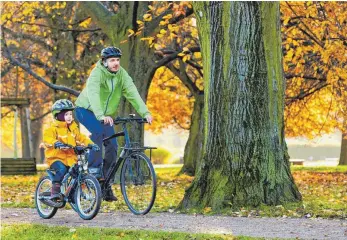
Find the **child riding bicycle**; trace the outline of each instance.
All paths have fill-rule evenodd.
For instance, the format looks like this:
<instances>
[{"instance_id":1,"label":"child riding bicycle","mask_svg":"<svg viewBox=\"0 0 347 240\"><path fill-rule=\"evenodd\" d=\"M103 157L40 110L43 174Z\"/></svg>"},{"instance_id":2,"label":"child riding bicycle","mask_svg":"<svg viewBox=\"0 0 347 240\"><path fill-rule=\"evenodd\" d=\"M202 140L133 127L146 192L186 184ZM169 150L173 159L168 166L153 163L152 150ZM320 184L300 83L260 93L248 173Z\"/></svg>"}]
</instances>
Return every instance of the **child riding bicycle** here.
<instances>
[{"instance_id":1,"label":"child riding bicycle","mask_svg":"<svg viewBox=\"0 0 347 240\"><path fill-rule=\"evenodd\" d=\"M78 126L74 120L72 112L74 108L74 106L72 102L66 99L62 99L55 102L52 107L52 112L53 116L56 121L52 122L51 126L44 131L43 141L46 148L45 153L47 162L55 172L52 181L51 199L59 199L60 197L61 182L67 172L69 167L76 163L77 159L73 149L65 147L68 145L77 146L90 146L93 151L100 151L99 146L93 143L91 140L80 133Z\"/></svg>"}]
</instances>

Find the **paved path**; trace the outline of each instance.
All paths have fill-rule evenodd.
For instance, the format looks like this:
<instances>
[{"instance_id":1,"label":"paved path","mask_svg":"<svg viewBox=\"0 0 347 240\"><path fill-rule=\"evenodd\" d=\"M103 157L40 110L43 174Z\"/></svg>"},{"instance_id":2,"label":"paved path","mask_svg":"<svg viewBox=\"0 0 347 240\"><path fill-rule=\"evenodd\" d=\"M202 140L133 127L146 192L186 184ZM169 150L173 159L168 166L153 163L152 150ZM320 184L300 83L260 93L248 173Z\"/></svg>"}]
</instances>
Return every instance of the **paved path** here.
<instances>
[{"instance_id":1,"label":"paved path","mask_svg":"<svg viewBox=\"0 0 347 240\"><path fill-rule=\"evenodd\" d=\"M323 239L329 239L338 240L347 239L347 220L307 219L295 218L254 218L236 217L214 216L192 215L169 213L151 213L145 216L136 216L126 212L100 213L91 221L82 220L73 210L58 210L57 214L51 219L47 220L40 218L35 209L23 208L1 208L1 217L2 223L8 224L19 223L32 223L73 227L78 227L82 226L89 227L119 228L124 229L136 229L173 231L197 233L228 233L236 236L240 235L256 237L275 238Z\"/></svg>"}]
</instances>

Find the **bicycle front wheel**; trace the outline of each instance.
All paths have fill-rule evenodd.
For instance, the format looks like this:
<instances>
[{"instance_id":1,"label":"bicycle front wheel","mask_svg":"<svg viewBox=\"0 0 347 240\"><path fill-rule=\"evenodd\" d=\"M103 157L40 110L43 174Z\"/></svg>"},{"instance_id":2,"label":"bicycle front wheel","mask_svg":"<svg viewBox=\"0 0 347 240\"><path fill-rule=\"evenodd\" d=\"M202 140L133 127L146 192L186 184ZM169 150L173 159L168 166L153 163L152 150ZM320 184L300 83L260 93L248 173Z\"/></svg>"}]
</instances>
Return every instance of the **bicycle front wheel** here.
<instances>
[{"instance_id":1,"label":"bicycle front wheel","mask_svg":"<svg viewBox=\"0 0 347 240\"><path fill-rule=\"evenodd\" d=\"M121 172L121 190L125 201L127 205L131 212L137 215L144 215L148 213L151 209L154 203L156 195L156 177L155 172L153 166L148 157L144 154L140 152L135 152L125 159Z\"/></svg>"},{"instance_id":2,"label":"bicycle front wheel","mask_svg":"<svg viewBox=\"0 0 347 240\"><path fill-rule=\"evenodd\" d=\"M101 189L99 183L95 177L91 175L85 175L82 179L75 192L74 200L76 209L80 217L85 220L90 220L94 218L100 210L101 202Z\"/></svg>"}]
</instances>

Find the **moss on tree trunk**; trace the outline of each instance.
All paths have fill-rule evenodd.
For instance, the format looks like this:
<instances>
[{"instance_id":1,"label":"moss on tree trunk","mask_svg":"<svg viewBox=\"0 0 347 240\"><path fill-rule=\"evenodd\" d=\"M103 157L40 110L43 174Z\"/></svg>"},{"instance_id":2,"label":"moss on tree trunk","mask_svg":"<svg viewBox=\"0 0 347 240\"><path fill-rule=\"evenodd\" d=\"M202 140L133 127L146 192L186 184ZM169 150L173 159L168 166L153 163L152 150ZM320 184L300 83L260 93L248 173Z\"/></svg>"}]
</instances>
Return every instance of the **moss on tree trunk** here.
<instances>
[{"instance_id":1,"label":"moss on tree trunk","mask_svg":"<svg viewBox=\"0 0 347 240\"><path fill-rule=\"evenodd\" d=\"M203 95L196 97L195 99L193 112L191 118L191 125L189 133L189 137L185 147L184 154L184 161L183 166L180 173L184 173L189 175L194 176L196 172L200 165L202 156L203 141L204 121L203 115L204 107L204 100Z\"/></svg>"},{"instance_id":2,"label":"moss on tree trunk","mask_svg":"<svg viewBox=\"0 0 347 240\"><path fill-rule=\"evenodd\" d=\"M197 19L203 58L205 90L205 142L201 167L192 184L187 190L181 203L181 207L211 207L216 210L232 206L256 206L262 203L271 205L278 204L288 201L297 201L302 199L290 172L289 158L284 137L284 124L283 119L285 82L283 77L279 14L279 4L267 2L194 2L194 9Z\"/></svg>"}]
</instances>

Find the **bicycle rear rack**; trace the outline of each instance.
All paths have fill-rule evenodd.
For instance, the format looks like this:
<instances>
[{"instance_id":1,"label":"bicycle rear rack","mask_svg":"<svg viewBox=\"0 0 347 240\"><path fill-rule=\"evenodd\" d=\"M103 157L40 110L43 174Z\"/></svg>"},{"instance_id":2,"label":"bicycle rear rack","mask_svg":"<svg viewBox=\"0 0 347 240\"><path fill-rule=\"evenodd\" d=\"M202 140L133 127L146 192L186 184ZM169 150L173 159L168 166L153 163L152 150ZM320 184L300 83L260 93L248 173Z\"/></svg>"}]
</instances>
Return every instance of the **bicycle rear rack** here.
<instances>
[{"instance_id":1,"label":"bicycle rear rack","mask_svg":"<svg viewBox=\"0 0 347 240\"><path fill-rule=\"evenodd\" d=\"M130 144L132 145L129 147L121 147L121 149L135 151L141 151L141 152L146 150L149 149L150 151L150 161L151 159L152 151L153 149L157 149L157 147L144 146L140 146L140 144L135 142Z\"/></svg>"}]
</instances>

